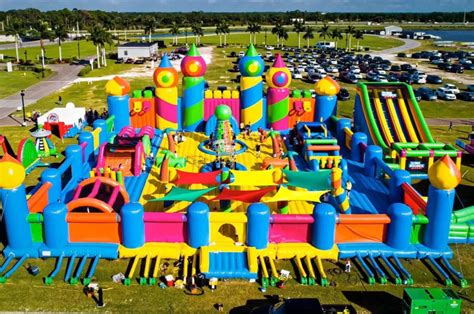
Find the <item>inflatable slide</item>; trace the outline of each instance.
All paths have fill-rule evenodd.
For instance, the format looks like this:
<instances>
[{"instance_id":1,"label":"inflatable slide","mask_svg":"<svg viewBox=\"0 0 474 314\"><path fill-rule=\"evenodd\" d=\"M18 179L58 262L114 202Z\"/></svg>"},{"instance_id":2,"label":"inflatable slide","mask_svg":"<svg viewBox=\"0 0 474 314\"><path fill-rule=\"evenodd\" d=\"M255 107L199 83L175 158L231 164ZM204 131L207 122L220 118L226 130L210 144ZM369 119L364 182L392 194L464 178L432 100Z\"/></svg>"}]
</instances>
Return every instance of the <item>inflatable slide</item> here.
<instances>
[{"instance_id":1,"label":"inflatable slide","mask_svg":"<svg viewBox=\"0 0 474 314\"><path fill-rule=\"evenodd\" d=\"M412 87L404 83L358 83L354 117L354 131L366 133L369 139L369 143L381 146L388 161L398 165L397 168L406 169L413 173L426 174L429 167L433 164L434 160L445 155L456 158L456 162L459 168L461 155L453 145L436 142L432 136L415 97Z\"/></svg>"}]
</instances>

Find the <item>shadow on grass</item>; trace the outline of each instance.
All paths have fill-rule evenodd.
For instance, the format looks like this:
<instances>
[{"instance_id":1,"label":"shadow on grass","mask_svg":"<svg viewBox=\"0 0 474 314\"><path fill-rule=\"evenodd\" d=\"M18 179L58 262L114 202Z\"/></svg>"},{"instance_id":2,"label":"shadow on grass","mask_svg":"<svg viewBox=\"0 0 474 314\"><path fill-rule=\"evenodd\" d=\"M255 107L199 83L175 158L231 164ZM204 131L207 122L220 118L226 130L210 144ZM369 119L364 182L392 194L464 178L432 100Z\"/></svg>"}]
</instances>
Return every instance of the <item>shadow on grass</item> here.
<instances>
[{"instance_id":1,"label":"shadow on grass","mask_svg":"<svg viewBox=\"0 0 474 314\"><path fill-rule=\"evenodd\" d=\"M393 313L402 313L402 300L387 292L381 291L342 291L343 294L347 301L354 304L366 309L369 313L382 313L386 314Z\"/></svg>"}]
</instances>

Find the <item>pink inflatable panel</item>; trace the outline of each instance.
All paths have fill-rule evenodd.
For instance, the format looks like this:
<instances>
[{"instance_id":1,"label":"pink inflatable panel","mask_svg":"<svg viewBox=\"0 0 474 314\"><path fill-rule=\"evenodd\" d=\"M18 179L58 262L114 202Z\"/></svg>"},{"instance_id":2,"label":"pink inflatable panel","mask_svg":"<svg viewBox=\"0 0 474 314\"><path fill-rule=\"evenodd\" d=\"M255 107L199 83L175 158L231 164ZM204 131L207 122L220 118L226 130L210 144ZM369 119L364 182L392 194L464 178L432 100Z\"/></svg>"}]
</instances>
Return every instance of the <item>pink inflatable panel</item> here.
<instances>
[{"instance_id":1,"label":"pink inflatable panel","mask_svg":"<svg viewBox=\"0 0 474 314\"><path fill-rule=\"evenodd\" d=\"M187 242L186 219L185 215L178 213L150 213L144 213L145 231L145 242L165 242L178 243Z\"/></svg>"},{"instance_id":2,"label":"pink inflatable panel","mask_svg":"<svg viewBox=\"0 0 474 314\"><path fill-rule=\"evenodd\" d=\"M306 242L304 243L310 242L311 230L311 225L314 221L313 217L309 215L282 215L276 214L271 217L270 233L269 238L271 243L279 243L284 242L291 243Z\"/></svg>"},{"instance_id":3,"label":"pink inflatable panel","mask_svg":"<svg viewBox=\"0 0 474 314\"><path fill-rule=\"evenodd\" d=\"M215 108L219 105L223 104L227 105L231 108L232 112L232 116L236 119L237 123L240 123L240 103L239 99L222 99L206 98L204 101L204 120L206 121L214 114Z\"/></svg>"}]
</instances>

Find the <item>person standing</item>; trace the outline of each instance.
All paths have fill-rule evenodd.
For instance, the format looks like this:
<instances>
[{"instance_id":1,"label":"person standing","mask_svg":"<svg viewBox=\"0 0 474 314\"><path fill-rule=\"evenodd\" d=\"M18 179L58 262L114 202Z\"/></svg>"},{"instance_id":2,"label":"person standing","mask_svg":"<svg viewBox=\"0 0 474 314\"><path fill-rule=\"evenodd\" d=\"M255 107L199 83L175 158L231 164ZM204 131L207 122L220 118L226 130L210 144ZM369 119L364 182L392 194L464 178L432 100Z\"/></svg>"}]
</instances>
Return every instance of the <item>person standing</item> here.
<instances>
[{"instance_id":1,"label":"person standing","mask_svg":"<svg viewBox=\"0 0 474 314\"><path fill-rule=\"evenodd\" d=\"M260 144L256 144L255 149L256 153L256 157L259 158L260 158L261 150L261 146Z\"/></svg>"},{"instance_id":2,"label":"person standing","mask_svg":"<svg viewBox=\"0 0 474 314\"><path fill-rule=\"evenodd\" d=\"M346 183L346 188L347 198L349 199L352 188L352 184L350 180L347 180Z\"/></svg>"}]
</instances>

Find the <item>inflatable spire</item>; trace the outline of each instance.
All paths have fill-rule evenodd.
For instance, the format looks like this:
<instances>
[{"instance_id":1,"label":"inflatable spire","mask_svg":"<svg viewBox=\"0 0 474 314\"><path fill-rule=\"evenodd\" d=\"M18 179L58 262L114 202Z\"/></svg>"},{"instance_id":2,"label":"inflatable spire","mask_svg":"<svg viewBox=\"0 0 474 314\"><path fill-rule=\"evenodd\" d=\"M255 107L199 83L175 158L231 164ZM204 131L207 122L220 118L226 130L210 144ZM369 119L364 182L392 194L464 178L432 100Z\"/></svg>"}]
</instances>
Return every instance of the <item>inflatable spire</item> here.
<instances>
[{"instance_id":1,"label":"inflatable spire","mask_svg":"<svg viewBox=\"0 0 474 314\"><path fill-rule=\"evenodd\" d=\"M176 130L178 127L178 89L177 87L179 78L178 77L178 73L169 60L168 56L165 54L162 58L158 68L154 72L153 77L156 87L155 92L157 105L156 109L157 119L157 127L161 129L171 128Z\"/></svg>"},{"instance_id":2,"label":"inflatable spire","mask_svg":"<svg viewBox=\"0 0 474 314\"><path fill-rule=\"evenodd\" d=\"M266 78L268 86L267 93L268 115L268 125L275 130L285 130L289 128L288 116L289 110L289 91L288 87L291 82L291 75L279 53L277 54L274 63L267 73Z\"/></svg>"}]
</instances>

